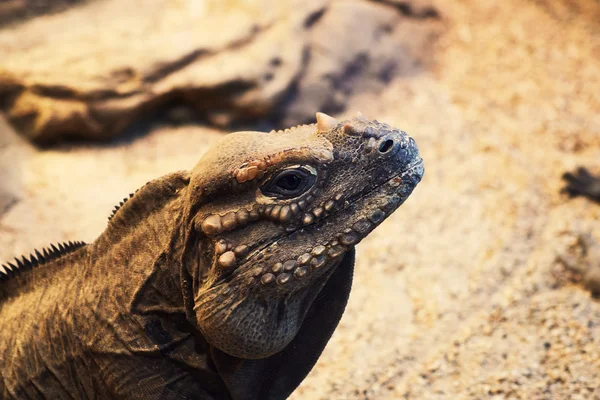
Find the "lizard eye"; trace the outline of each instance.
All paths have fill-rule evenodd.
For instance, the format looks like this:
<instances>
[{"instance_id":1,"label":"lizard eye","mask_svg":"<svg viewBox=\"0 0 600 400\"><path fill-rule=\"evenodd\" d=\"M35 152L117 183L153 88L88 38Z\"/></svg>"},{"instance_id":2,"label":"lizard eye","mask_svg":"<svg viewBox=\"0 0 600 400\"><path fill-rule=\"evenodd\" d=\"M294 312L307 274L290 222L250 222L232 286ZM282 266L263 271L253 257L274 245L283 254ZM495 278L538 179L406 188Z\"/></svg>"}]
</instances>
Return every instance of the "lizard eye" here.
<instances>
[{"instance_id":1,"label":"lizard eye","mask_svg":"<svg viewBox=\"0 0 600 400\"><path fill-rule=\"evenodd\" d=\"M283 199L288 198L293 198L299 196L311 188L316 180L316 176L315 172L310 170L306 167L301 166L286 169L277 173L272 177L261 187L261 191L264 195Z\"/></svg>"}]
</instances>

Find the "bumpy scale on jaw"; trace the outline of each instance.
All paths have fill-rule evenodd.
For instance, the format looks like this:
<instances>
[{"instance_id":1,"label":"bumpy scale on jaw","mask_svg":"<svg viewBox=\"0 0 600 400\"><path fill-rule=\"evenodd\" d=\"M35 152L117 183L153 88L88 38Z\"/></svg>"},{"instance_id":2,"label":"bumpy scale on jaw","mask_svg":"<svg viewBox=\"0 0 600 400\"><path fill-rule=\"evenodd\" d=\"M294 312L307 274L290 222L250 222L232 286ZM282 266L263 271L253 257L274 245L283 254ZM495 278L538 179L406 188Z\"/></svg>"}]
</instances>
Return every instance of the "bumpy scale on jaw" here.
<instances>
[{"instance_id":1,"label":"bumpy scale on jaw","mask_svg":"<svg viewBox=\"0 0 600 400\"><path fill-rule=\"evenodd\" d=\"M194 307L199 328L213 345L232 355L245 358L262 358L279 351L294 337L306 310L305 303L316 295L343 255L357 244L406 200L423 175L423 165L414 141L406 133L360 115L347 121L341 121L317 112L317 123L272 133L242 132L229 135L203 157L192 173L190 202L198 204L191 216L200 235L198 248L211 248L213 252L201 254L198 286ZM245 154L236 154L231 148L246 148Z\"/></svg>"},{"instance_id":2,"label":"bumpy scale on jaw","mask_svg":"<svg viewBox=\"0 0 600 400\"><path fill-rule=\"evenodd\" d=\"M271 268L260 265L261 270L265 272L258 277L263 285L270 285L276 283L282 285L290 281L291 276L297 279L304 279L309 272L319 270L328 260L332 261L344 254L348 249L358 243L401 204L400 195L395 195L395 191L400 185L402 178L398 177L388 182L386 188L389 194L388 202L381 205L377 201L366 209L363 217L338 232L331 241L327 241L308 249L295 259L273 262ZM333 211L335 203L333 201L328 211ZM315 218L311 218L311 223L315 222ZM327 216L320 211L322 217ZM319 210L320 206L312 210Z\"/></svg>"}]
</instances>

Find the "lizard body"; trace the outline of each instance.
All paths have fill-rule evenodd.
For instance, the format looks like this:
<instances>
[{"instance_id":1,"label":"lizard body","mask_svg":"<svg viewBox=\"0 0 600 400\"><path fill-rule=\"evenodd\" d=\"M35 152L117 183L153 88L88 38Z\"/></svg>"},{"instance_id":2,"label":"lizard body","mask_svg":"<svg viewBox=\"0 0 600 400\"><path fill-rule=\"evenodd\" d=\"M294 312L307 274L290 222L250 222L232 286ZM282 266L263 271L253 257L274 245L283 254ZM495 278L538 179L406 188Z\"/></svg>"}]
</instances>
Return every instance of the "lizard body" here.
<instances>
[{"instance_id":1,"label":"lizard body","mask_svg":"<svg viewBox=\"0 0 600 400\"><path fill-rule=\"evenodd\" d=\"M0 267L0 398L285 399L310 371L339 322L349 295L354 263L354 246L406 200L423 175L423 165L414 141L405 133L361 115L341 122L318 112L317 123L275 132L239 132L228 135L204 155L192 170L173 173L145 184L113 213L106 229L93 243L72 245Z\"/></svg>"}]
</instances>

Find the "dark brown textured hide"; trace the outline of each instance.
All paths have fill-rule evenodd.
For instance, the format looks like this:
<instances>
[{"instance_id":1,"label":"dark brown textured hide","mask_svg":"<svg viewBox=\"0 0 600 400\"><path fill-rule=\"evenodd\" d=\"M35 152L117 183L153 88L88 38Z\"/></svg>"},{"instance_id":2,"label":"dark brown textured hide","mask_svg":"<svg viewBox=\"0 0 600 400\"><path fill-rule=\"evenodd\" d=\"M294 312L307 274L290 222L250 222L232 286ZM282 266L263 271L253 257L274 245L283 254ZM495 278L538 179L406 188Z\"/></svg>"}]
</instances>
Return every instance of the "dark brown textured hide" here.
<instances>
[{"instance_id":1,"label":"dark brown textured hide","mask_svg":"<svg viewBox=\"0 0 600 400\"><path fill-rule=\"evenodd\" d=\"M120 205L97 240L52 253L43 252L9 266L0 283L0 398L16 398L279 399L287 397L311 370L341 318L350 291L354 262L354 246L406 200L423 175L422 161L413 140L406 133L360 115L345 122L318 113L317 123L272 133L242 132L231 134L202 157L191 171L176 172L150 182Z\"/></svg>"}]
</instances>

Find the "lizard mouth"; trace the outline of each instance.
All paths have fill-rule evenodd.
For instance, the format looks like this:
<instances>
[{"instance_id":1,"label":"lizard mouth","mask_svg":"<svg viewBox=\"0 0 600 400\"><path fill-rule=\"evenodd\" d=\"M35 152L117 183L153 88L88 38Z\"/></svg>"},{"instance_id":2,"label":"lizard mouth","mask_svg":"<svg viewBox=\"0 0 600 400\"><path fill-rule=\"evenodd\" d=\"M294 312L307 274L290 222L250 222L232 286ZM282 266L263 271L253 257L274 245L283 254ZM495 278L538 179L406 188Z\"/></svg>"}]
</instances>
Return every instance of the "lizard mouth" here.
<instances>
[{"instance_id":1,"label":"lizard mouth","mask_svg":"<svg viewBox=\"0 0 600 400\"><path fill-rule=\"evenodd\" d=\"M338 207L312 223L281 235L254 250L241 262L239 267L223 279L228 282L238 276L250 276L265 286L287 287L298 286L287 284L295 281L299 284L310 273L326 270L325 266L336 262L338 258L363 239L404 202L421 179L424 172L423 161L420 157L399 173L377 185L366 188L347 196ZM287 242L294 242L293 252L286 246ZM340 221L342 213L345 217L345 221Z\"/></svg>"}]
</instances>

